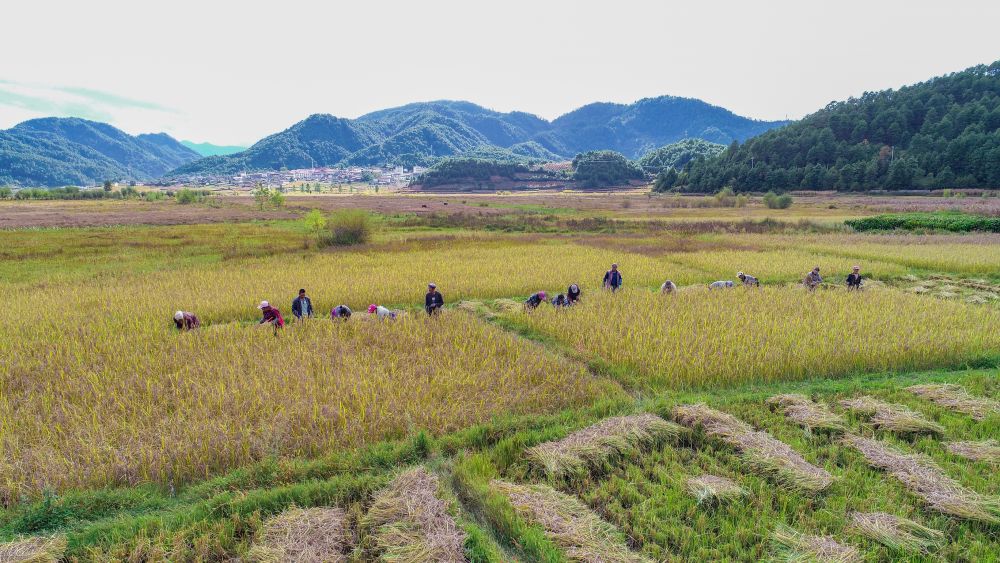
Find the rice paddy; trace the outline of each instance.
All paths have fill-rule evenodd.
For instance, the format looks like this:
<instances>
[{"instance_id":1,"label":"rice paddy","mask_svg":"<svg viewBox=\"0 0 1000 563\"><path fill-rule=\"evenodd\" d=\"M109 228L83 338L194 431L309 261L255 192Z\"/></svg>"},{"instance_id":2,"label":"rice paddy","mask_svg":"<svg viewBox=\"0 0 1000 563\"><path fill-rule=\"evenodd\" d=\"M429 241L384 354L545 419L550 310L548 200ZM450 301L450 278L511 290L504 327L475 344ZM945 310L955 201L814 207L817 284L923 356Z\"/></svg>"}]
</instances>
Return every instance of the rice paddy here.
<instances>
[{"instance_id":1,"label":"rice paddy","mask_svg":"<svg viewBox=\"0 0 1000 563\"><path fill-rule=\"evenodd\" d=\"M0 541L0 557L31 552L41 561L196 560L598 561L925 560L994 561L1000 520L996 401L1000 311L991 299L966 300L995 288L993 238L980 235L865 235L837 232L832 213L800 209L777 221L712 220L704 210L690 217L654 206L658 217L604 209L599 222L574 209L553 211L555 219L516 217L497 222L525 231L499 233L468 219L456 229L435 218L379 216L382 231L367 246L319 250L292 221L153 227L61 229L0 233L0 300ZM308 288L318 317L279 331L255 329L260 299L276 302L290 322L289 300L300 286ZM524 297L541 289L552 295L580 283L584 299L573 308L524 310ZM448 303L442 315L428 319L419 307L426 282L436 281ZM763 287L708 292L708 282L733 278L738 270L760 277ZM599 290L600 277L611 262L621 263L626 288L614 294ZM169 317L178 308L196 312L204 324L192 333L175 332ZM863 292L844 291L841 276L856 262L870 278ZM362 313L369 302L406 311L396 322L378 322ZM828 282L815 293L800 288L802 274L819 263ZM358 311L348 322L331 322L327 311L342 302ZM680 286L671 296L656 291L666 278ZM919 280L935 280L926 294L910 290Z\"/></svg>"}]
</instances>

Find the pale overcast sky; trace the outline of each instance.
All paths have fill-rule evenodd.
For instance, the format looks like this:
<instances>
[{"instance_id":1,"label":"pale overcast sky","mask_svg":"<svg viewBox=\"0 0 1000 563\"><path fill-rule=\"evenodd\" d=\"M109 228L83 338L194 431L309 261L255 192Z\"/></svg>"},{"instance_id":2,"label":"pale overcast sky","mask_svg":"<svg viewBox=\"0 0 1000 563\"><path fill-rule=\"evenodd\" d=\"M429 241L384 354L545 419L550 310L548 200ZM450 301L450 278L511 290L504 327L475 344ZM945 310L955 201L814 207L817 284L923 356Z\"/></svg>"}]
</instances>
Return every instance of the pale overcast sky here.
<instances>
[{"instance_id":1,"label":"pale overcast sky","mask_svg":"<svg viewBox=\"0 0 1000 563\"><path fill-rule=\"evenodd\" d=\"M1000 2L992 1L686 1L436 1L295 1L269 2L216 0L124 1L35 0L5 3L0 21L0 129L37 116L71 115L109 122L131 133L164 131L179 138L223 144L249 144L316 112L352 118L370 111L416 101L462 98L500 111L521 110L552 118L592 101L628 102L657 95L696 97L746 116L763 119L798 118L832 101L874 90L900 86L1000 58Z\"/></svg>"}]
</instances>

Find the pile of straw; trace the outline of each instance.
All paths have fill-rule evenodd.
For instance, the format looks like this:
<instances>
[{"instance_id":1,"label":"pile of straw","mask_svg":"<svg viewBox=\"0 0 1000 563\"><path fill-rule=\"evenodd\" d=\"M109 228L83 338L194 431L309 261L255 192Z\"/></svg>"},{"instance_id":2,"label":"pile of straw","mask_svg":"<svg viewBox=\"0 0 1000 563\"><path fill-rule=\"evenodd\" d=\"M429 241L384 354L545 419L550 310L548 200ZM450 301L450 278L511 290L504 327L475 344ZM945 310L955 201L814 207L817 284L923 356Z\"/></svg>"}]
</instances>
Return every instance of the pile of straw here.
<instances>
[{"instance_id":1,"label":"pile of straw","mask_svg":"<svg viewBox=\"0 0 1000 563\"><path fill-rule=\"evenodd\" d=\"M494 479L490 486L507 496L516 512L528 521L540 526L557 546L564 549L567 560L598 563L649 563L649 559L628 549L616 528L603 520L576 498L557 491L545 485L535 484L523 485Z\"/></svg>"},{"instance_id":2,"label":"pile of straw","mask_svg":"<svg viewBox=\"0 0 1000 563\"><path fill-rule=\"evenodd\" d=\"M378 494L366 515L362 518L361 527L365 535L363 542L366 551L371 558L390 561L432 561L444 563L465 562L464 544L466 537L449 514L446 503L437 497L438 479L421 466L401 473L389 486Z\"/></svg>"},{"instance_id":3,"label":"pile of straw","mask_svg":"<svg viewBox=\"0 0 1000 563\"><path fill-rule=\"evenodd\" d=\"M784 525L779 525L771 535L775 545L775 561L802 562L808 561L838 563L851 563L863 561L856 548L839 543L829 536L819 536L803 534Z\"/></svg>"},{"instance_id":4,"label":"pile of straw","mask_svg":"<svg viewBox=\"0 0 1000 563\"><path fill-rule=\"evenodd\" d=\"M849 515L850 521L849 528L861 535L879 543L895 551L926 553L943 545L945 541L945 535L940 531L927 527L908 519L881 512L868 513L854 512Z\"/></svg>"},{"instance_id":5,"label":"pile of straw","mask_svg":"<svg viewBox=\"0 0 1000 563\"><path fill-rule=\"evenodd\" d=\"M61 560L67 546L67 539L62 536L52 536L50 537L29 537L8 543L0 544L0 562L5 563L54 563Z\"/></svg>"},{"instance_id":6,"label":"pile of straw","mask_svg":"<svg viewBox=\"0 0 1000 563\"><path fill-rule=\"evenodd\" d=\"M587 471L606 470L613 461L624 456L632 455L669 439L677 438L683 430L678 426L652 414L640 414L630 416L612 417L573 433L558 441L547 442L531 448L527 452L528 457L550 476L560 478L581 474Z\"/></svg>"},{"instance_id":7,"label":"pile of straw","mask_svg":"<svg viewBox=\"0 0 1000 563\"><path fill-rule=\"evenodd\" d=\"M832 484L833 478L828 472L807 462L801 455L786 444L774 438L765 432L754 431L752 427L728 414L711 408L703 404L678 406L673 410L673 418L683 425L692 428L702 427L708 436L718 438L737 449L745 463L755 470L767 475L777 482L804 492L815 494L824 490Z\"/></svg>"},{"instance_id":8,"label":"pile of straw","mask_svg":"<svg viewBox=\"0 0 1000 563\"><path fill-rule=\"evenodd\" d=\"M701 475L703 476L689 478L685 484L687 492L695 497L699 505L707 505L716 504L747 496L749 492L732 480L724 477L712 475Z\"/></svg>"},{"instance_id":9,"label":"pile of straw","mask_svg":"<svg viewBox=\"0 0 1000 563\"><path fill-rule=\"evenodd\" d=\"M840 400L841 405L866 417L875 427L901 434L932 434L939 435L944 433L944 428L938 423L928 420L921 414L911 410L904 406L885 402L870 396L862 396L851 399Z\"/></svg>"},{"instance_id":10,"label":"pile of straw","mask_svg":"<svg viewBox=\"0 0 1000 563\"><path fill-rule=\"evenodd\" d=\"M842 433L847 429L844 421L841 416L829 410L828 406L815 402L802 394L784 394L771 397L766 403L781 410L788 419L811 431L820 430L836 433Z\"/></svg>"},{"instance_id":11,"label":"pile of straw","mask_svg":"<svg viewBox=\"0 0 1000 563\"><path fill-rule=\"evenodd\" d=\"M249 555L250 560L261 563L295 562L300 563L333 563L347 560L345 554L349 543L344 511L338 508L321 507L305 509L293 508L285 511L269 519L265 524L256 545L251 548Z\"/></svg>"},{"instance_id":12,"label":"pile of straw","mask_svg":"<svg viewBox=\"0 0 1000 563\"><path fill-rule=\"evenodd\" d=\"M1000 499L982 495L968 489L949 477L928 457L920 454L907 454L899 451L878 440L848 434L842 439L842 443L858 450L872 466L884 470L897 479L910 491L921 498L931 509L958 517L996 524L1000 522Z\"/></svg>"},{"instance_id":13,"label":"pile of straw","mask_svg":"<svg viewBox=\"0 0 1000 563\"><path fill-rule=\"evenodd\" d=\"M971 441L959 442L950 442L945 444L946 449L951 453L974 461L984 461L996 464L1000 464L1000 442L992 439L990 440L975 442Z\"/></svg>"},{"instance_id":14,"label":"pile of straw","mask_svg":"<svg viewBox=\"0 0 1000 563\"><path fill-rule=\"evenodd\" d=\"M990 415L1000 413L1000 402L989 398L979 397L970 394L962 386L951 384L927 384L908 387L907 390L938 405L964 413L979 421L983 420Z\"/></svg>"}]
</instances>

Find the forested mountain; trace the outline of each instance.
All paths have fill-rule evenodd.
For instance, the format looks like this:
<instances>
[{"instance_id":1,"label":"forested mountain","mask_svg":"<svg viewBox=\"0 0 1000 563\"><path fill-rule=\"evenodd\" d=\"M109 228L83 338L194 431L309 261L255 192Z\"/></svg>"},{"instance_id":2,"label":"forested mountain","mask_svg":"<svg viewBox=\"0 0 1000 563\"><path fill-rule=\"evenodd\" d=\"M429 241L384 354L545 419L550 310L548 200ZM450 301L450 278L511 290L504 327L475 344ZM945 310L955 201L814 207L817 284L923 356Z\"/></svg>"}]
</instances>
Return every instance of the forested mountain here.
<instances>
[{"instance_id":1,"label":"forested mountain","mask_svg":"<svg viewBox=\"0 0 1000 563\"><path fill-rule=\"evenodd\" d=\"M207 158L177 169L171 175L222 174L250 170L309 167L313 166L398 164L407 166L429 164L442 157L459 156L477 156L494 150L534 159L551 160L569 159L581 152L608 148L635 158L653 148L688 137L702 137L714 141L741 140L784 123L751 120L697 100L662 97L642 100L631 105L609 104L592 104L550 122L536 116L521 112L500 113L468 102L448 101L417 103L371 113L354 120L341 119L328 115L314 115L284 131L267 137L245 151L231 155Z\"/></svg>"},{"instance_id":2,"label":"forested mountain","mask_svg":"<svg viewBox=\"0 0 1000 563\"><path fill-rule=\"evenodd\" d=\"M161 176L170 170L199 158L198 154L164 133L133 136L107 124L75 118L44 118L26 121L10 129L0 131L0 184L16 184L32 186L90 185L109 180L144 180Z\"/></svg>"},{"instance_id":3,"label":"forested mountain","mask_svg":"<svg viewBox=\"0 0 1000 563\"><path fill-rule=\"evenodd\" d=\"M181 144L193 150L203 157L232 154L246 150L247 146L223 145L216 145L211 143L205 142L198 143L182 139Z\"/></svg>"},{"instance_id":4,"label":"forested mountain","mask_svg":"<svg viewBox=\"0 0 1000 563\"><path fill-rule=\"evenodd\" d=\"M728 185L738 191L786 190L803 188L852 190L967 187L1000 188L1000 60L896 90L864 93L861 97L834 103L782 129L767 132L741 145L735 143L715 159L694 162L673 182L682 190L710 193Z\"/></svg>"},{"instance_id":5,"label":"forested mountain","mask_svg":"<svg viewBox=\"0 0 1000 563\"><path fill-rule=\"evenodd\" d=\"M726 149L725 145L706 141L702 139L685 139L648 152L639 159L638 163L643 170L648 173L658 173L669 168L682 169L687 163L699 158L710 158L716 156Z\"/></svg>"}]
</instances>

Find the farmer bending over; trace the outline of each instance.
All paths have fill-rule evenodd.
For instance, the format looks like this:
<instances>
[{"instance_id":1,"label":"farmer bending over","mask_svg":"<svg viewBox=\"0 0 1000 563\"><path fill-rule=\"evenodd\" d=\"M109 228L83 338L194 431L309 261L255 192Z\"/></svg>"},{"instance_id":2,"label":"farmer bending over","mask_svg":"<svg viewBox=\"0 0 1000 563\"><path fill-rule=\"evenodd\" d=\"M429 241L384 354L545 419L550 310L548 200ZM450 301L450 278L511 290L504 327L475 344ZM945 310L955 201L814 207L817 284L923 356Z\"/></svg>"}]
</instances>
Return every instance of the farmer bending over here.
<instances>
[{"instance_id":1,"label":"farmer bending over","mask_svg":"<svg viewBox=\"0 0 1000 563\"><path fill-rule=\"evenodd\" d=\"M546 291L539 291L529 297L525 302L525 307L528 309L534 309L538 307L541 303L545 302L546 298Z\"/></svg>"},{"instance_id":2,"label":"farmer bending over","mask_svg":"<svg viewBox=\"0 0 1000 563\"><path fill-rule=\"evenodd\" d=\"M611 264L611 269L605 273L603 280L603 286L605 289L609 289L613 292L620 288L623 282L623 279L622 275L618 269L618 263Z\"/></svg>"},{"instance_id":3,"label":"farmer bending over","mask_svg":"<svg viewBox=\"0 0 1000 563\"><path fill-rule=\"evenodd\" d=\"M823 281L823 280L820 274L820 267L816 266L811 272L806 275L803 281L803 285L810 291L814 291Z\"/></svg>"},{"instance_id":4,"label":"farmer bending over","mask_svg":"<svg viewBox=\"0 0 1000 563\"><path fill-rule=\"evenodd\" d=\"M380 320L391 319L396 319L397 313L383 306L372 304L368 307L368 312L375 315Z\"/></svg>"},{"instance_id":5,"label":"farmer bending over","mask_svg":"<svg viewBox=\"0 0 1000 563\"><path fill-rule=\"evenodd\" d=\"M723 289L730 288L734 287L734 282L729 280L719 280L721 281L716 281L709 284L709 290Z\"/></svg>"},{"instance_id":6,"label":"farmer bending over","mask_svg":"<svg viewBox=\"0 0 1000 563\"><path fill-rule=\"evenodd\" d=\"M181 311L177 311L174 315L174 322L177 329L182 330L192 330L200 327L200 322L196 315L190 312Z\"/></svg>"},{"instance_id":7,"label":"farmer bending over","mask_svg":"<svg viewBox=\"0 0 1000 563\"><path fill-rule=\"evenodd\" d=\"M263 300L258 307L262 313L262 318L257 325L262 325L269 324L276 329L283 328L285 324L283 318L278 309L270 305L268 301Z\"/></svg>"},{"instance_id":8,"label":"farmer bending over","mask_svg":"<svg viewBox=\"0 0 1000 563\"><path fill-rule=\"evenodd\" d=\"M755 277L751 275L744 274L743 272L738 272L738 278L742 281L743 285L748 287L750 286L757 287L761 286L759 280Z\"/></svg>"},{"instance_id":9,"label":"farmer bending over","mask_svg":"<svg viewBox=\"0 0 1000 563\"><path fill-rule=\"evenodd\" d=\"M349 319L352 313L351 309L345 305L338 305L331 310L331 320L345 320Z\"/></svg>"},{"instance_id":10,"label":"farmer bending over","mask_svg":"<svg viewBox=\"0 0 1000 563\"><path fill-rule=\"evenodd\" d=\"M565 295L560 293L552 301L552 305L556 307L565 307L569 305L569 303Z\"/></svg>"},{"instance_id":11,"label":"farmer bending over","mask_svg":"<svg viewBox=\"0 0 1000 563\"><path fill-rule=\"evenodd\" d=\"M435 283L428 283L428 291L425 297L425 309L428 315L434 315L440 311L444 304L444 299L442 294L437 291L437 287Z\"/></svg>"},{"instance_id":12,"label":"farmer bending over","mask_svg":"<svg viewBox=\"0 0 1000 563\"><path fill-rule=\"evenodd\" d=\"M666 280L661 286L660 290L661 294L668 294L673 293L677 290L677 286L670 280Z\"/></svg>"},{"instance_id":13,"label":"farmer bending over","mask_svg":"<svg viewBox=\"0 0 1000 563\"><path fill-rule=\"evenodd\" d=\"M306 289L300 289L298 296L292 303L292 311L294 316L300 321L313 316L313 310L310 299L306 294Z\"/></svg>"},{"instance_id":14,"label":"farmer bending over","mask_svg":"<svg viewBox=\"0 0 1000 563\"><path fill-rule=\"evenodd\" d=\"M568 289L566 296L567 300L567 304L572 305L576 303L580 299L581 291L577 284L571 284Z\"/></svg>"},{"instance_id":15,"label":"farmer bending over","mask_svg":"<svg viewBox=\"0 0 1000 563\"><path fill-rule=\"evenodd\" d=\"M852 270L852 273L848 275L846 279L847 289L850 290L857 290L861 289L863 281L862 276L860 272L860 266L855 265Z\"/></svg>"}]
</instances>

